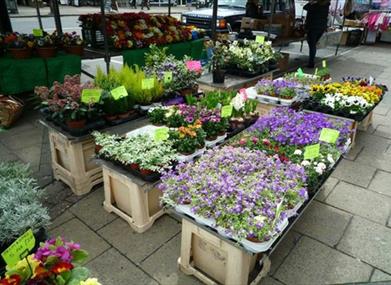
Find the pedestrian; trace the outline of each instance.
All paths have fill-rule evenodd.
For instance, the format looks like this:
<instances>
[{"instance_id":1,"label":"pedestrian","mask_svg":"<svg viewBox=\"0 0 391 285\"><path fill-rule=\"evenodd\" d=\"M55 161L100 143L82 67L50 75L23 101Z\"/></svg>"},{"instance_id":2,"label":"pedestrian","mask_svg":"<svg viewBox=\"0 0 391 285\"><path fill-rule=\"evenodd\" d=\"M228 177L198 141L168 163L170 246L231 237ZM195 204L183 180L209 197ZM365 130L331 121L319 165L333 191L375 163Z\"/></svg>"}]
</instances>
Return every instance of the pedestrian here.
<instances>
[{"instance_id":1,"label":"pedestrian","mask_svg":"<svg viewBox=\"0 0 391 285\"><path fill-rule=\"evenodd\" d=\"M133 0L129 1L130 4L132 8L137 9L137 0Z\"/></svg>"},{"instance_id":2,"label":"pedestrian","mask_svg":"<svg viewBox=\"0 0 391 285\"><path fill-rule=\"evenodd\" d=\"M315 65L316 47L319 40L327 28L330 0L311 0L302 8L307 11L305 26L307 34L307 40L309 48L309 58L308 67L313 69Z\"/></svg>"},{"instance_id":3,"label":"pedestrian","mask_svg":"<svg viewBox=\"0 0 391 285\"><path fill-rule=\"evenodd\" d=\"M145 5L149 11L150 9L150 4L149 0L142 0L141 7L141 9L142 11Z\"/></svg>"}]
</instances>

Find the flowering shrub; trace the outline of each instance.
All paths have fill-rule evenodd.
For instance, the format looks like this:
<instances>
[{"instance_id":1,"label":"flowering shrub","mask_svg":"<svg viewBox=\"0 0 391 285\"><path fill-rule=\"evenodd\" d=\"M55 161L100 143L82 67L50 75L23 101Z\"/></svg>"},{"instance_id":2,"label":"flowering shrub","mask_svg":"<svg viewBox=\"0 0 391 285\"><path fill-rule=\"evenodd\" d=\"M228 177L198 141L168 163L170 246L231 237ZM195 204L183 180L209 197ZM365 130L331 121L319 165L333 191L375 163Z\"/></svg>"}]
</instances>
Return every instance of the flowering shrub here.
<instances>
[{"instance_id":1,"label":"flowering shrub","mask_svg":"<svg viewBox=\"0 0 391 285\"><path fill-rule=\"evenodd\" d=\"M80 249L80 245L72 242L69 242L62 238L58 237L49 240L41 244L35 254L30 255L18 262L15 266L7 267L7 271L4 278L0 280L0 284L4 285L41 284L64 285L77 285L81 284L100 285L96 278L89 278L89 272L87 268L79 266L86 260L88 255L86 251Z\"/></svg>"},{"instance_id":2,"label":"flowering shrub","mask_svg":"<svg viewBox=\"0 0 391 285\"><path fill-rule=\"evenodd\" d=\"M276 225L285 218L285 211L289 204L295 204L307 198L307 192L303 184L306 179L303 167L292 163L283 163L277 156L271 157L260 151L255 151L244 148L235 148L227 146L220 149L210 150L197 161L186 164L179 164L176 168L162 175L162 182L159 186L163 193L163 201L169 205L174 206L178 204L190 204L192 212L207 218L215 219L216 225L224 228L240 239L247 238L255 238L261 241L270 240L278 231Z\"/></svg>"},{"instance_id":3,"label":"flowering shrub","mask_svg":"<svg viewBox=\"0 0 391 285\"><path fill-rule=\"evenodd\" d=\"M280 97L284 99L291 99L296 96L296 89L299 85L296 82L284 79L279 79L273 80L263 79L259 81L258 82L255 87L257 91L258 94L276 97Z\"/></svg>"}]
</instances>

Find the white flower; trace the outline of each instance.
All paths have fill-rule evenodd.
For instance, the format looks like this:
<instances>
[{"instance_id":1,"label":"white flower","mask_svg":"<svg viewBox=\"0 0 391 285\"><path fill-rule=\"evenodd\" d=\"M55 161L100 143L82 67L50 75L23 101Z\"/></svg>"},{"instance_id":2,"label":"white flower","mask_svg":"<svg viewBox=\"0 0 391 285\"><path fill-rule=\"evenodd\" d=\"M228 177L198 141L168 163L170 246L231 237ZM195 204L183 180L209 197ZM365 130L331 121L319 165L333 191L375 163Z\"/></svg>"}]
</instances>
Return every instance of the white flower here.
<instances>
[{"instance_id":1,"label":"white flower","mask_svg":"<svg viewBox=\"0 0 391 285\"><path fill-rule=\"evenodd\" d=\"M231 105L233 105L234 109L238 111L242 109L245 105L245 96L242 94L238 93L231 101Z\"/></svg>"},{"instance_id":2,"label":"white flower","mask_svg":"<svg viewBox=\"0 0 391 285\"><path fill-rule=\"evenodd\" d=\"M307 166L311 164L309 161L305 160L303 160L301 164L303 166Z\"/></svg>"},{"instance_id":3,"label":"white flower","mask_svg":"<svg viewBox=\"0 0 391 285\"><path fill-rule=\"evenodd\" d=\"M335 162L332 155L330 154L327 155L327 160L332 164L336 163Z\"/></svg>"},{"instance_id":4,"label":"white flower","mask_svg":"<svg viewBox=\"0 0 391 285\"><path fill-rule=\"evenodd\" d=\"M266 219L266 217L261 215L257 215L259 216L255 216L254 219L256 222L261 223L265 221Z\"/></svg>"},{"instance_id":5,"label":"white flower","mask_svg":"<svg viewBox=\"0 0 391 285\"><path fill-rule=\"evenodd\" d=\"M302 151L298 149L296 149L294 153L296 155L302 155Z\"/></svg>"},{"instance_id":6,"label":"white flower","mask_svg":"<svg viewBox=\"0 0 391 285\"><path fill-rule=\"evenodd\" d=\"M324 170L327 168L325 164L321 162L322 163L317 163L319 164L315 167L315 171L319 174L322 175Z\"/></svg>"}]
</instances>

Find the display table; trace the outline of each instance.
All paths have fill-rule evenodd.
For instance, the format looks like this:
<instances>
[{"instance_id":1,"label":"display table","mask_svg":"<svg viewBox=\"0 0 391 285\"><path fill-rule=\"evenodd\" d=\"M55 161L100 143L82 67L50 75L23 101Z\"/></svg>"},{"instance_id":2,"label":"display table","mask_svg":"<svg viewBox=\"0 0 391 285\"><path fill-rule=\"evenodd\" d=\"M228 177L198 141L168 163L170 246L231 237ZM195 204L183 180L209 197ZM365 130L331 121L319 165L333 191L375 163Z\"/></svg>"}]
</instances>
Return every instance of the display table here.
<instances>
[{"instance_id":1,"label":"display table","mask_svg":"<svg viewBox=\"0 0 391 285\"><path fill-rule=\"evenodd\" d=\"M52 123L45 120L40 120L41 124L48 128L49 132L49 138L51 154L53 175L56 180L60 180L69 186L76 195L82 195L90 192L93 186L99 184L103 181L102 176L102 167L91 160L95 157L95 145L93 137L90 134L79 137L74 137ZM148 122L144 117L127 123L100 130L105 132L122 135L132 130L144 125Z\"/></svg>"},{"instance_id":2,"label":"display table","mask_svg":"<svg viewBox=\"0 0 391 285\"><path fill-rule=\"evenodd\" d=\"M234 75L226 74L224 83L213 83L212 72L201 76L197 81L199 88L203 91L213 91L217 90L226 91L238 90L242 88L247 88L255 85L259 80L264 79L273 79L274 74L280 70L276 69L263 74L248 78L238 76Z\"/></svg>"},{"instance_id":3,"label":"display table","mask_svg":"<svg viewBox=\"0 0 391 285\"><path fill-rule=\"evenodd\" d=\"M45 59L37 57L26 59L15 59L10 56L0 57L0 93L7 95L18 94L20 93L33 91L36 86L51 86L54 81L63 82L64 76L67 75L81 74L81 56L59 53L56 57Z\"/></svg>"},{"instance_id":4,"label":"display table","mask_svg":"<svg viewBox=\"0 0 391 285\"><path fill-rule=\"evenodd\" d=\"M197 60L201 59L202 52L204 47L204 39L198 39L198 40L175 43L169 45L159 46L160 47L168 47L168 54L172 54L178 59L182 59L185 55L189 56L193 59L197 59ZM142 48L140 49L136 49L124 50L122 53L123 59L123 63L129 66L135 65L141 66L145 66L145 55L149 50L149 48Z\"/></svg>"}]
</instances>

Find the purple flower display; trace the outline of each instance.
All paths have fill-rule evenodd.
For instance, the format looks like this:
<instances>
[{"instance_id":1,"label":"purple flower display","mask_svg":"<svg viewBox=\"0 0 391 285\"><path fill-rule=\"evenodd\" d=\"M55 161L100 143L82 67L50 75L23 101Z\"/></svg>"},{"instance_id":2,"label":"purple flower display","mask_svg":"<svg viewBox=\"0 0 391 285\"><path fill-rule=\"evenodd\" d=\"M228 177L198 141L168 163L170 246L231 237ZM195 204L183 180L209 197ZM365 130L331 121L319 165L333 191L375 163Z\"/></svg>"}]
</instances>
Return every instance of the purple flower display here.
<instances>
[{"instance_id":1,"label":"purple flower display","mask_svg":"<svg viewBox=\"0 0 391 285\"><path fill-rule=\"evenodd\" d=\"M39 247L34 256L39 261L45 262L48 257L57 257L60 261L69 263L73 260L72 252L75 250L80 250L80 245L76 243L66 241L62 238L54 238L46 241L43 245Z\"/></svg>"},{"instance_id":2,"label":"purple flower display","mask_svg":"<svg viewBox=\"0 0 391 285\"><path fill-rule=\"evenodd\" d=\"M279 79L273 80L263 79L259 81L258 82L255 87L258 93L259 94L264 95L275 96L290 97L290 98L295 96L295 89L299 87L299 84L296 82L284 79Z\"/></svg>"},{"instance_id":3,"label":"purple flower display","mask_svg":"<svg viewBox=\"0 0 391 285\"><path fill-rule=\"evenodd\" d=\"M296 196L298 201L304 201L307 197L307 191L304 185L306 178L304 168L296 164L283 162L276 156L267 156L264 152L228 146L219 149L210 150L197 161L186 164L180 164L174 169L162 175L162 183L158 186L163 192L163 202L173 206L177 204L190 204L192 212L207 218L215 219L216 225L224 228L239 238L255 238L261 241L269 240L278 232L277 224L285 218L288 197Z\"/></svg>"},{"instance_id":4,"label":"purple flower display","mask_svg":"<svg viewBox=\"0 0 391 285\"><path fill-rule=\"evenodd\" d=\"M272 139L284 145L296 145L301 146L310 144L314 144L319 142L320 133L323 128L329 128L338 130L340 133L339 137L337 141L337 146L342 148L349 139L350 131L349 127L351 123L347 120L333 119L324 114L318 113L313 113L297 112L291 108L280 107L272 110L269 116L260 118L249 130L262 132L267 131Z\"/></svg>"}]
</instances>

